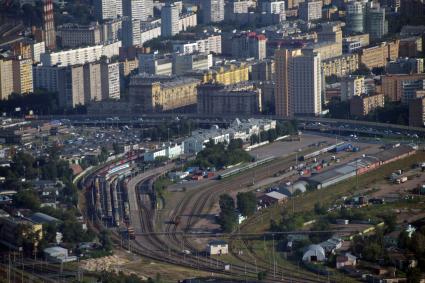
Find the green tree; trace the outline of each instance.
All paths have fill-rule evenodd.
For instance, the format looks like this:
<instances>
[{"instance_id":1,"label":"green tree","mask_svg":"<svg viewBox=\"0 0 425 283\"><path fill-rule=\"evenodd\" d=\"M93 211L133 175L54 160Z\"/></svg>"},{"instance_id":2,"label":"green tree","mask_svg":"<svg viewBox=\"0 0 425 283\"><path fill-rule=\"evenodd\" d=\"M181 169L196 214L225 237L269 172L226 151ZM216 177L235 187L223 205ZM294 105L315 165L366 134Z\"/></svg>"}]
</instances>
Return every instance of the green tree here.
<instances>
[{"instance_id":1,"label":"green tree","mask_svg":"<svg viewBox=\"0 0 425 283\"><path fill-rule=\"evenodd\" d=\"M233 199L230 195L226 194L222 194L224 195L221 195L219 201L220 209L221 209L218 221L221 226L222 230L225 232L232 232L236 226L237 222L237 214L235 210L235 204Z\"/></svg>"},{"instance_id":2,"label":"green tree","mask_svg":"<svg viewBox=\"0 0 425 283\"><path fill-rule=\"evenodd\" d=\"M21 208L25 208L33 210L38 210L40 206L41 203L39 198L36 192L32 190L24 190L17 192L13 197L14 203L16 207Z\"/></svg>"},{"instance_id":3,"label":"green tree","mask_svg":"<svg viewBox=\"0 0 425 283\"><path fill-rule=\"evenodd\" d=\"M255 213L257 205L257 200L255 194L252 192L241 192L237 194L237 205L238 209L242 215L246 217L251 216Z\"/></svg>"},{"instance_id":4,"label":"green tree","mask_svg":"<svg viewBox=\"0 0 425 283\"><path fill-rule=\"evenodd\" d=\"M106 251L110 251L112 248L112 242L110 238L110 233L109 231L105 229L106 230L102 230L100 234L100 239L99 239L103 249Z\"/></svg>"}]
</instances>

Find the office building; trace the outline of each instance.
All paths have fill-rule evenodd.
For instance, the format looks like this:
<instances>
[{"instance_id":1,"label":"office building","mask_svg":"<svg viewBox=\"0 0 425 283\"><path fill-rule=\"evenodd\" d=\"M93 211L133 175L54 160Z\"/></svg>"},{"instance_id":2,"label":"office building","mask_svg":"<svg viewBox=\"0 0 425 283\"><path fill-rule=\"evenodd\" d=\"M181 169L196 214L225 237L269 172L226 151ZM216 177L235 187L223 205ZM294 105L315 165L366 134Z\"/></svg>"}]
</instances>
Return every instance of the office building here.
<instances>
[{"instance_id":1,"label":"office building","mask_svg":"<svg viewBox=\"0 0 425 283\"><path fill-rule=\"evenodd\" d=\"M350 99L350 114L356 116L365 116L369 114L369 113L377 108L382 107L384 107L385 99L384 95L380 93L376 93L371 95L363 94L359 96L355 96Z\"/></svg>"},{"instance_id":2,"label":"office building","mask_svg":"<svg viewBox=\"0 0 425 283\"><path fill-rule=\"evenodd\" d=\"M188 72L198 70L208 70L213 64L213 58L212 54L200 53L196 53L192 54L173 54L173 74L178 75L183 75Z\"/></svg>"},{"instance_id":3,"label":"office building","mask_svg":"<svg viewBox=\"0 0 425 283\"><path fill-rule=\"evenodd\" d=\"M164 37L171 37L179 33L179 14L178 7L175 5L170 3L166 3L164 7L162 7L161 12L161 35Z\"/></svg>"},{"instance_id":4,"label":"office building","mask_svg":"<svg viewBox=\"0 0 425 283\"><path fill-rule=\"evenodd\" d=\"M0 100L6 100L13 91L13 73L12 60L2 59L0 59Z\"/></svg>"},{"instance_id":5,"label":"office building","mask_svg":"<svg viewBox=\"0 0 425 283\"><path fill-rule=\"evenodd\" d=\"M425 96L424 96L414 99L409 102L409 126L414 127L424 127L425 123Z\"/></svg>"},{"instance_id":6,"label":"office building","mask_svg":"<svg viewBox=\"0 0 425 283\"><path fill-rule=\"evenodd\" d=\"M24 59L16 58L12 60L13 78L13 92L21 94L24 94L33 92L33 80L32 63L32 59Z\"/></svg>"},{"instance_id":7,"label":"office building","mask_svg":"<svg viewBox=\"0 0 425 283\"><path fill-rule=\"evenodd\" d=\"M149 17L153 16L153 1L151 0L121 0L122 4L123 16L129 18L133 20L147 21Z\"/></svg>"},{"instance_id":8,"label":"office building","mask_svg":"<svg viewBox=\"0 0 425 283\"><path fill-rule=\"evenodd\" d=\"M101 44L102 40L101 26L97 24L90 25L86 26L75 24L66 24L58 27L58 32L61 42L62 47L71 48L76 48L76 47L97 45Z\"/></svg>"},{"instance_id":9,"label":"office building","mask_svg":"<svg viewBox=\"0 0 425 283\"><path fill-rule=\"evenodd\" d=\"M198 114L211 115L253 115L261 113L261 91L255 88L253 84L249 83L241 83L239 84L234 84L226 86L219 84L205 84L198 86L197 109Z\"/></svg>"},{"instance_id":10,"label":"office building","mask_svg":"<svg viewBox=\"0 0 425 283\"><path fill-rule=\"evenodd\" d=\"M397 75L384 75L381 77L382 85L382 91L384 95L390 99L390 101L401 101L402 97L403 89L403 83L409 81L425 80L425 74L412 74L408 75L404 74L399 74Z\"/></svg>"},{"instance_id":11,"label":"office building","mask_svg":"<svg viewBox=\"0 0 425 283\"><path fill-rule=\"evenodd\" d=\"M312 0L307 0L304 2L299 3L298 14L299 12L299 18L307 22L315 20L318 20L322 18L322 1Z\"/></svg>"},{"instance_id":12,"label":"office building","mask_svg":"<svg viewBox=\"0 0 425 283\"><path fill-rule=\"evenodd\" d=\"M370 34L370 39L373 41L377 41L384 37L387 34L388 30L388 23L385 17L385 9L383 8L370 6L371 4L370 2L369 5L366 10L367 11L366 22L366 32Z\"/></svg>"},{"instance_id":13,"label":"office building","mask_svg":"<svg viewBox=\"0 0 425 283\"><path fill-rule=\"evenodd\" d=\"M337 57L324 60L322 62L323 76L327 77L333 76L342 77L350 74L359 69L359 56L356 54L345 54Z\"/></svg>"},{"instance_id":14,"label":"office building","mask_svg":"<svg viewBox=\"0 0 425 283\"><path fill-rule=\"evenodd\" d=\"M399 50L399 40L393 40L395 41L383 42L375 46L372 46L367 48L363 48L359 53L359 62L365 66L370 69L374 68L385 67L388 61L396 60L398 58Z\"/></svg>"},{"instance_id":15,"label":"office building","mask_svg":"<svg viewBox=\"0 0 425 283\"><path fill-rule=\"evenodd\" d=\"M113 63L107 61L101 63L101 68L102 96L102 100L113 99L120 99L120 79L119 62Z\"/></svg>"},{"instance_id":16,"label":"office building","mask_svg":"<svg viewBox=\"0 0 425 283\"><path fill-rule=\"evenodd\" d=\"M267 38L262 34L258 34L254 32L247 32L249 33L244 33L236 35L231 38L231 53L233 57L240 58L252 58L260 60L266 58L266 46Z\"/></svg>"},{"instance_id":17,"label":"office building","mask_svg":"<svg viewBox=\"0 0 425 283\"><path fill-rule=\"evenodd\" d=\"M106 20L109 20L116 19L118 14L117 13L117 0L93 0L94 10L95 15L98 20L102 22Z\"/></svg>"},{"instance_id":18,"label":"office building","mask_svg":"<svg viewBox=\"0 0 425 283\"><path fill-rule=\"evenodd\" d=\"M224 0L200 0L200 10L203 24L204 23L209 23L220 22L224 20L224 12L225 4Z\"/></svg>"},{"instance_id":19,"label":"office building","mask_svg":"<svg viewBox=\"0 0 425 283\"><path fill-rule=\"evenodd\" d=\"M54 0L43 0L43 40L45 43L47 48L51 50L55 49L56 47L56 35L54 22L53 1Z\"/></svg>"},{"instance_id":20,"label":"office building","mask_svg":"<svg viewBox=\"0 0 425 283\"><path fill-rule=\"evenodd\" d=\"M110 58L116 55L119 55L119 49L121 46L121 41L120 41L105 45L99 45L82 48L73 49L62 51L45 53L40 55L40 60L43 65L48 66L60 65L61 66L80 64L84 64L89 62L93 62L97 61L103 56Z\"/></svg>"},{"instance_id":21,"label":"office building","mask_svg":"<svg viewBox=\"0 0 425 283\"><path fill-rule=\"evenodd\" d=\"M345 101L349 100L355 96L359 96L365 93L364 78L365 77L357 76L350 76L342 78L340 85L340 93L341 101Z\"/></svg>"},{"instance_id":22,"label":"office building","mask_svg":"<svg viewBox=\"0 0 425 283\"><path fill-rule=\"evenodd\" d=\"M171 56L161 55L157 53L151 54L138 54L139 68L139 73L143 73L155 75L171 75L173 72L173 59Z\"/></svg>"},{"instance_id":23,"label":"office building","mask_svg":"<svg viewBox=\"0 0 425 283\"><path fill-rule=\"evenodd\" d=\"M175 78L167 76L156 76L141 74L133 76L130 80L129 95L130 104L134 106L138 111L140 113L161 112L195 105L197 101L197 85L199 84L199 80L192 78Z\"/></svg>"},{"instance_id":24,"label":"office building","mask_svg":"<svg viewBox=\"0 0 425 283\"><path fill-rule=\"evenodd\" d=\"M363 33L364 31L365 19L365 7L363 2L359 1L351 1L346 4L346 29L347 33L353 34L354 33Z\"/></svg>"}]
</instances>

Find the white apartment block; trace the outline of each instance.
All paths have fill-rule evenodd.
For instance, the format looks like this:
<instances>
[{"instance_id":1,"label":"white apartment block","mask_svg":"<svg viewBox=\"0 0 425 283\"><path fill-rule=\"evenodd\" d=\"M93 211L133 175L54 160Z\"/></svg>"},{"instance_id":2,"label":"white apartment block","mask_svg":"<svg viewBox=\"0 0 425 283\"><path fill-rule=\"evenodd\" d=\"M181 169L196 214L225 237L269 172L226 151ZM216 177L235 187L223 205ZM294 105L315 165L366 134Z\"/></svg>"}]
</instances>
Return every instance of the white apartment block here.
<instances>
[{"instance_id":1,"label":"white apartment block","mask_svg":"<svg viewBox=\"0 0 425 283\"><path fill-rule=\"evenodd\" d=\"M184 54L190 54L198 52L201 53L208 53L221 54L221 35L213 35L204 39L200 39L194 42L177 42L173 43L173 51L178 52Z\"/></svg>"},{"instance_id":2,"label":"white apartment block","mask_svg":"<svg viewBox=\"0 0 425 283\"><path fill-rule=\"evenodd\" d=\"M200 0L201 11L203 22L204 23L216 22L220 22L224 20L224 11L225 5L224 0Z\"/></svg>"},{"instance_id":3,"label":"white apartment block","mask_svg":"<svg viewBox=\"0 0 425 283\"><path fill-rule=\"evenodd\" d=\"M285 1L269 1L265 2L262 2L262 11L268 14L285 14Z\"/></svg>"},{"instance_id":4,"label":"white apartment block","mask_svg":"<svg viewBox=\"0 0 425 283\"><path fill-rule=\"evenodd\" d=\"M104 20L113 19L117 18L117 0L94 0L93 2L95 14L98 20Z\"/></svg>"},{"instance_id":5,"label":"white apartment block","mask_svg":"<svg viewBox=\"0 0 425 283\"><path fill-rule=\"evenodd\" d=\"M162 7L161 12L161 35L164 37L170 37L175 35L179 33L180 29L179 22L179 11L177 6L173 4L167 3Z\"/></svg>"},{"instance_id":6,"label":"white apartment block","mask_svg":"<svg viewBox=\"0 0 425 283\"><path fill-rule=\"evenodd\" d=\"M40 61L40 56L41 54L46 52L45 43L46 42L37 42L39 43L35 43L31 44L32 57L33 63L39 63Z\"/></svg>"},{"instance_id":7,"label":"white apartment block","mask_svg":"<svg viewBox=\"0 0 425 283\"><path fill-rule=\"evenodd\" d=\"M322 17L322 1L314 0L311 1L307 0L308 1L299 3L299 7L298 11L299 15L299 18L307 22L309 21L321 19Z\"/></svg>"},{"instance_id":8,"label":"white apartment block","mask_svg":"<svg viewBox=\"0 0 425 283\"><path fill-rule=\"evenodd\" d=\"M142 21L146 21L149 17L153 16L153 1L151 0L121 0L122 2L123 16L129 17L132 19L136 19Z\"/></svg>"},{"instance_id":9,"label":"white apartment block","mask_svg":"<svg viewBox=\"0 0 425 283\"><path fill-rule=\"evenodd\" d=\"M41 63L46 66L52 66L56 65L63 66L81 64L98 61L102 56L107 56L105 57L110 58L116 55L119 55L119 49L121 46L121 41L120 41L105 45L99 45L82 48L74 49L63 51L53 52L41 54L40 59Z\"/></svg>"},{"instance_id":10,"label":"white apartment block","mask_svg":"<svg viewBox=\"0 0 425 283\"><path fill-rule=\"evenodd\" d=\"M207 54L197 53L195 54L174 54L173 59L173 74L178 75L182 75L189 71L202 70L207 70L213 66L213 58L212 54Z\"/></svg>"},{"instance_id":11,"label":"white apartment block","mask_svg":"<svg viewBox=\"0 0 425 283\"><path fill-rule=\"evenodd\" d=\"M188 13L190 14L185 14L180 16L179 19L179 31L186 31L188 28L197 26L197 17L196 13Z\"/></svg>"},{"instance_id":12,"label":"white apartment block","mask_svg":"<svg viewBox=\"0 0 425 283\"><path fill-rule=\"evenodd\" d=\"M142 45L146 42L152 39L157 38L161 36L161 25L159 24L153 24L151 25L142 27L142 28L140 36L140 44Z\"/></svg>"},{"instance_id":13,"label":"white apartment block","mask_svg":"<svg viewBox=\"0 0 425 283\"><path fill-rule=\"evenodd\" d=\"M303 54L291 58L288 70L288 74L289 88L288 87L289 95L293 103L294 115L304 115L315 116L321 114L321 78L322 80L321 71L320 53L312 52L303 52Z\"/></svg>"},{"instance_id":14,"label":"white apartment block","mask_svg":"<svg viewBox=\"0 0 425 283\"><path fill-rule=\"evenodd\" d=\"M134 19L132 19L127 17L123 20L122 27L122 44L124 47L128 47L141 44L141 32L140 30L141 24L140 20Z\"/></svg>"},{"instance_id":15,"label":"white apartment block","mask_svg":"<svg viewBox=\"0 0 425 283\"><path fill-rule=\"evenodd\" d=\"M157 54L140 54L138 55L139 67L139 73L144 73L156 75L171 75L173 71L173 67L172 58L161 55L161 56Z\"/></svg>"},{"instance_id":16,"label":"white apartment block","mask_svg":"<svg viewBox=\"0 0 425 283\"><path fill-rule=\"evenodd\" d=\"M122 19L112 19L114 20L109 20L105 22L101 25L101 32L102 42L106 43L107 42L115 42L119 40L121 36L122 24Z\"/></svg>"}]
</instances>

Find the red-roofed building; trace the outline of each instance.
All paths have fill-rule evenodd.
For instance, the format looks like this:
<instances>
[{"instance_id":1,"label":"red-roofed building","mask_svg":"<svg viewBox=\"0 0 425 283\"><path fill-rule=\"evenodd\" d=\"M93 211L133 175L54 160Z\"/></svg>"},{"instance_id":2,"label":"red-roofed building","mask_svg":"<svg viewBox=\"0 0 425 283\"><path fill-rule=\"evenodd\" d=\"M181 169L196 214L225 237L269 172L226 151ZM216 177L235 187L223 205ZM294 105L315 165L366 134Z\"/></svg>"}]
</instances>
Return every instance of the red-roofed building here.
<instances>
[{"instance_id":1,"label":"red-roofed building","mask_svg":"<svg viewBox=\"0 0 425 283\"><path fill-rule=\"evenodd\" d=\"M232 44L232 56L238 58L250 58L250 57L261 60L266 58L266 44L267 40L266 36L262 34L258 34L255 32L247 32L249 33L244 33L236 35L231 38Z\"/></svg>"}]
</instances>

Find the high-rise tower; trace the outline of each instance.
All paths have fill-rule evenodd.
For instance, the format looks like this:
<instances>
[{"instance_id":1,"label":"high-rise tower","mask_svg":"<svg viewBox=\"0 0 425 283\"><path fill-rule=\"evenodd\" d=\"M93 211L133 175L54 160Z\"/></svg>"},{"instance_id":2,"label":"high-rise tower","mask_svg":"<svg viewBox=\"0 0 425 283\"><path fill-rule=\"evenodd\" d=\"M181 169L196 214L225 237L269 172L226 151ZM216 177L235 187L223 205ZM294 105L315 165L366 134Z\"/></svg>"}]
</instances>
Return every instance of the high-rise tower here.
<instances>
[{"instance_id":1,"label":"high-rise tower","mask_svg":"<svg viewBox=\"0 0 425 283\"><path fill-rule=\"evenodd\" d=\"M54 21L53 2L52 0L43 0L43 35L46 46L49 49L55 49L56 47L56 37Z\"/></svg>"}]
</instances>

